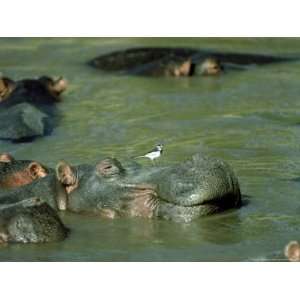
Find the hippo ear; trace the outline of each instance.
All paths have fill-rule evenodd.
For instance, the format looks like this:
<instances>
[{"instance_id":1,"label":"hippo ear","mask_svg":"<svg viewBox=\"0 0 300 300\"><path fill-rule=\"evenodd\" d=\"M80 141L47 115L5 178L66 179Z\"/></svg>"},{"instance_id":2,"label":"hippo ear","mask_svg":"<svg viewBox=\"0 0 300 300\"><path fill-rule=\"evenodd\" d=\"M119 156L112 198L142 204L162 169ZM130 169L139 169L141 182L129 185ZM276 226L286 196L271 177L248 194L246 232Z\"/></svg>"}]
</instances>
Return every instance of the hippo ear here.
<instances>
[{"instance_id":1,"label":"hippo ear","mask_svg":"<svg viewBox=\"0 0 300 300\"><path fill-rule=\"evenodd\" d=\"M291 261L300 261L300 244L296 241L291 241L285 248L285 256Z\"/></svg>"},{"instance_id":2,"label":"hippo ear","mask_svg":"<svg viewBox=\"0 0 300 300\"><path fill-rule=\"evenodd\" d=\"M58 163L56 167L56 175L58 179L62 184L66 185L70 185L74 183L75 174L74 173L71 166L65 162L63 161L62 161Z\"/></svg>"},{"instance_id":3,"label":"hippo ear","mask_svg":"<svg viewBox=\"0 0 300 300\"><path fill-rule=\"evenodd\" d=\"M0 95L6 88L6 86L3 78L0 78Z\"/></svg>"},{"instance_id":4,"label":"hippo ear","mask_svg":"<svg viewBox=\"0 0 300 300\"><path fill-rule=\"evenodd\" d=\"M47 171L40 163L36 162L31 162L28 167L29 172L31 177L34 179L42 178L46 176L47 176L48 172Z\"/></svg>"},{"instance_id":5,"label":"hippo ear","mask_svg":"<svg viewBox=\"0 0 300 300\"><path fill-rule=\"evenodd\" d=\"M3 77L1 78L0 79L0 101L7 97L14 89L15 87L15 82L9 78Z\"/></svg>"},{"instance_id":6,"label":"hippo ear","mask_svg":"<svg viewBox=\"0 0 300 300\"><path fill-rule=\"evenodd\" d=\"M0 155L0 162L9 163L13 162L15 159L8 153L3 153L1 154Z\"/></svg>"},{"instance_id":7,"label":"hippo ear","mask_svg":"<svg viewBox=\"0 0 300 300\"><path fill-rule=\"evenodd\" d=\"M66 80L61 77L60 76L57 80L53 81L52 87L53 91L59 95L60 94L64 91L66 90L67 86L68 85Z\"/></svg>"},{"instance_id":8,"label":"hippo ear","mask_svg":"<svg viewBox=\"0 0 300 300\"><path fill-rule=\"evenodd\" d=\"M181 64L180 68L180 72L181 74L186 76L190 74L191 70L191 69L192 64L191 59L188 59L188 60Z\"/></svg>"}]
</instances>

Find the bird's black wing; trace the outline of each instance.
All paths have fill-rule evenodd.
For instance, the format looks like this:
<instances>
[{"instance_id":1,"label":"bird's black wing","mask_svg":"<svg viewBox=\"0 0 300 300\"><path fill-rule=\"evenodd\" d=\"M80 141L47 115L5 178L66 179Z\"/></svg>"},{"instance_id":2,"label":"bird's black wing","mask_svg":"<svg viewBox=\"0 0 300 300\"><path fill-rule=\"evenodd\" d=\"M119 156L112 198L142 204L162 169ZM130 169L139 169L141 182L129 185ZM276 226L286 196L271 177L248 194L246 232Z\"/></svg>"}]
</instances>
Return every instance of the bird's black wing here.
<instances>
[{"instance_id":1,"label":"bird's black wing","mask_svg":"<svg viewBox=\"0 0 300 300\"><path fill-rule=\"evenodd\" d=\"M155 148L153 148L150 152L149 150L146 154L152 153L153 152L157 152L158 150L156 146Z\"/></svg>"}]
</instances>

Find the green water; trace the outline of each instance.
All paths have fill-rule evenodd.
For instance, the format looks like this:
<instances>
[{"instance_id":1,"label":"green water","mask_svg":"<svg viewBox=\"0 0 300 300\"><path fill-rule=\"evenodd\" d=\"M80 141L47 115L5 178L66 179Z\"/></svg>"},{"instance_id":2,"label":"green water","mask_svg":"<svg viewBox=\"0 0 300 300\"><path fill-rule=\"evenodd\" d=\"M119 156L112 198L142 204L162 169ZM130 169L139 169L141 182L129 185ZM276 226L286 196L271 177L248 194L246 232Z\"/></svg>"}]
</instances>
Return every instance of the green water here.
<instances>
[{"instance_id":1,"label":"green water","mask_svg":"<svg viewBox=\"0 0 300 300\"><path fill-rule=\"evenodd\" d=\"M62 158L74 164L95 162L104 155L117 157L122 160L142 153L161 140L165 143L166 151L159 164L167 164L181 161L199 151L225 160L231 164L239 179L243 196L247 195L247 204L239 210L201 219L188 224L175 223L166 221L133 219L105 220L94 217L85 217L69 214L62 214L62 219L73 231L65 242L42 245L11 245L0 249L0 261L7 261L164 261L228 261L265 260L280 252L288 241L299 238L300 220L300 181L295 180L300 174L300 86L300 61L251 68L243 72L232 72L216 78L181 78L157 79L120 76L100 72L85 65L85 61L107 52L137 46L173 46L200 47L220 50L281 55L300 55L300 39L208 39L180 38L165 39L111 38L100 39L92 38L35 38L18 39L0 39L0 71L7 76L17 79L47 75L56 76L63 75L71 83L59 108L63 116L62 121L50 136L25 144L12 144L0 141L0 152L10 152L18 159L35 159L52 167Z\"/></svg>"}]
</instances>

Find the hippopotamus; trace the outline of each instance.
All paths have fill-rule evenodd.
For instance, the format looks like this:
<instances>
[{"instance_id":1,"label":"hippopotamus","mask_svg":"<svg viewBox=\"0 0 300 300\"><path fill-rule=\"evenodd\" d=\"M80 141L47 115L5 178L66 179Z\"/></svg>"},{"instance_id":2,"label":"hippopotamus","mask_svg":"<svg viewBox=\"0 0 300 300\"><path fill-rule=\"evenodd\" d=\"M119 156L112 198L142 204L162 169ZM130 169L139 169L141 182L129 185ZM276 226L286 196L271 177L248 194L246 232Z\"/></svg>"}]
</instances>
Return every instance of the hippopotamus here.
<instances>
[{"instance_id":1,"label":"hippopotamus","mask_svg":"<svg viewBox=\"0 0 300 300\"><path fill-rule=\"evenodd\" d=\"M241 203L241 196L238 181L229 165L220 160L197 154L190 159L177 165L160 168L155 167L145 170L137 168L125 168L118 160L111 158L104 159L95 165L86 165L72 166L65 162L58 163L56 170L57 179L65 186L68 196L66 210L78 213L97 214L104 217L113 218L120 216L129 216L151 218L155 217L164 219L190 221L199 217L223 211L227 209L239 207Z\"/></svg>"},{"instance_id":2,"label":"hippopotamus","mask_svg":"<svg viewBox=\"0 0 300 300\"><path fill-rule=\"evenodd\" d=\"M87 63L91 66L104 71L112 71L136 75L155 76L182 77L197 75L208 75L213 76L222 74L224 70L246 70L248 65L259 65L294 60L297 58L273 56L269 55L262 55L243 53L232 53L200 49L184 48L161 48L150 47L148 48L134 48L112 52L95 58Z\"/></svg>"},{"instance_id":3,"label":"hippopotamus","mask_svg":"<svg viewBox=\"0 0 300 300\"><path fill-rule=\"evenodd\" d=\"M66 238L69 231L61 221L54 209L37 197L27 199L9 204L0 204L0 245L13 242L24 243L40 243L60 241Z\"/></svg>"},{"instance_id":4,"label":"hippopotamus","mask_svg":"<svg viewBox=\"0 0 300 300\"><path fill-rule=\"evenodd\" d=\"M36 243L61 240L66 237L68 231L62 223L57 215L56 211L64 209L66 201L66 193L64 188L56 178L53 170L36 161L26 160L17 160L7 153L0 154L0 243L15 242L24 242L22 243L32 242ZM45 179L40 181L38 179Z\"/></svg>"},{"instance_id":5,"label":"hippopotamus","mask_svg":"<svg viewBox=\"0 0 300 300\"><path fill-rule=\"evenodd\" d=\"M4 169L2 177L0 177L0 205L5 204L10 204L30 198L37 197L44 201L55 210L66 210L67 194L65 186L57 179L55 171L49 168L44 169L44 166L34 161L17 161L18 163L9 168L9 163L2 163L7 164L7 168L2 168Z\"/></svg>"},{"instance_id":6,"label":"hippopotamus","mask_svg":"<svg viewBox=\"0 0 300 300\"><path fill-rule=\"evenodd\" d=\"M227 209L239 207L241 203L241 196L238 181L230 166L221 160L197 154L190 159L174 166L141 168L137 163L122 163L114 158L106 158L93 165L86 164L77 166L73 166L63 161L59 162L54 170L47 168L47 175L33 180L29 183L13 187L13 183L16 177L10 176L10 188L0 189L0 204L7 204L29 198L38 197L42 199L55 210L65 210L77 213L95 214L109 218L125 216L130 217L161 218L165 219L190 221L199 217L223 211ZM42 165L37 164L38 168L44 170ZM40 171L44 175L46 171ZM18 164L22 165L22 161Z\"/></svg>"},{"instance_id":7,"label":"hippopotamus","mask_svg":"<svg viewBox=\"0 0 300 300\"><path fill-rule=\"evenodd\" d=\"M11 188L29 184L35 180L42 178L48 175L49 171L48 171L47 167L36 161L26 160L15 160L11 155L7 153L2 153L4 154L0 154L0 188Z\"/></svg>"},{"instance_id":8,"label":"hippopotamus","mask_svg":"<svg viewBox=\"0 0 300 300\"><path fill-rule=\"evenodd\" d=\"M18 81L13 81L12 79L5 77L0 78L0 139L11 140L15 142L19 142L30 141L34 138L48 134L50 134L53 129L55 122L57 113L56 108L56 103L60 101L60 95L67 87L66 80L61 77L55 80L49 77L43 76L37 79L26 79Z\"/></svg>"},{"instance_id":9,"label":"hippopotamus","mask_svg":"<svg viewBox=\"0 0 300 300\"><path fill-rule=\"evenodd\" d=\"M58 180L54 169L48 167L34 160L16 160L13 156L8 153L2 153L0 156L0 204L7 204L33 197L38 197L42 199L55 210L66 210L67 196L66 187Z\"/></svg>"}]
</instances>

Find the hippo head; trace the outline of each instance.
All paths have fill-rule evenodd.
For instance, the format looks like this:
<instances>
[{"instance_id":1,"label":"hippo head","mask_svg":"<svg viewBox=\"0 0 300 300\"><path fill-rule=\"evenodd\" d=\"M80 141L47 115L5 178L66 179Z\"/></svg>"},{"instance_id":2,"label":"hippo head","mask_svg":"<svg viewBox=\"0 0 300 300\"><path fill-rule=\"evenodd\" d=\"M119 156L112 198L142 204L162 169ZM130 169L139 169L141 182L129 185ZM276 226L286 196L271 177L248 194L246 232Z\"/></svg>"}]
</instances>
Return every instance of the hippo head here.
<instances>
[{"instance_id":1,"label":"hippo head","mask_svg":"<svg viewBox=\"0 0 300 300\"><path fill-rule=\"evenodd\" d=\"M29 184L38 179L46 177L49 173L48 169L44 166L38 162L34 161L20 160L15 160L10 154L4 153L0 155L0 188L13 188Z\"/></svg>"},{"instance_id":2,"label":"hippo head","mask_svg":"<svg viewBox=\"0 0 300 300\"><path fill-rule=\"evenodd\" d=\"M202 75L217 75L221 73L223 69L222 65L221 64L217 59L213 58L207 58L200 64L199 69L199 73Z\"/></svg>"},{"instance_id":3,"label":"hippo head","mask_svg":"<svg viewBox=\"0 0 300 300\"><path fill-rule=\"evenodd\" d=\"M36 93L38 98L44 95L50 94L51 102L60 100L59 97L62 92L66 90L68 84L66 80L61 77L57 79L53 79L47 76L43 76L37 79L26 79L19 81L14 81L6 77L0 78L0 102L6 100L12 94L17 94L21 97L25 99L29 96L25 93L29 93L30 97Z\"/></svg>"},{"instance_id":4,"label":"hippo head","mask_svg":"<svg viewBox=\"0 0 300 300\"><path fill-rule=\"evenodd\" d=\"M131 178L127 173L118 160L111 158L107 158L92 166L86 165L82 165L78 167L73 167L65 162L60 162L56 168L56 175L59 181L64 185L68 195L67 209L74 212L78 212L95 213L105 217L111 218L122 215L133 216L152 217L158 204L157 197L154 186L147 184L131 183Z\"/></svg>"},{"instance_id":5,"label":"hippo head","mask_svg":"<svg viewBox=\"0 0 300 300\"><path fill-rule=\"evenodd\" d=\"M0 102L5 100L11 93L15 88L16 84L14 81L6 77L2 77L1 79L0 77Z\"/></svg>"},{"instance_id":6,"label":"hippo head","mask_svg":"<svg viewBox=\"0 0 300 300\"><path fill-rule=\"evenodd\" d=\"M122 177L125 173L124 169L119 161L113 158L107 158L97 163L94 167L90 167L92 166L74 167L70 166L69 164L63 161L59 162L56 168L56 172L58 180L63 184L66 188L67 193L69 194L81 186L82 182L92 177L93 179L93 185L98 183L102 185L103 181L107 181L107 182L116 180Z\"/></svg>"}]
</instances>

